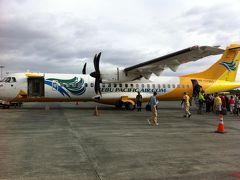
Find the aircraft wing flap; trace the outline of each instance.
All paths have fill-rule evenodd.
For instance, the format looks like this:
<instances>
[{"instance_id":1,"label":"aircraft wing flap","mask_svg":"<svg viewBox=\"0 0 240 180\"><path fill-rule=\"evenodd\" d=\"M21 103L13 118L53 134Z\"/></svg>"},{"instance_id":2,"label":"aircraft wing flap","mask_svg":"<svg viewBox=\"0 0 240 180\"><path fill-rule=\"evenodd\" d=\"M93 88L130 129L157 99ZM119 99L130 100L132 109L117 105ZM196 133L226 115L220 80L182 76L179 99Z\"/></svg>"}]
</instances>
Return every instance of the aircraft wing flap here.
<instances>
[{"instance_id":1,"label":"aircraft wing flap","mask_svg":"<svg viewBox=\"0 0 240 180\"><path fill-rule=\"evenodd\" d=\"M169 68L173 71L176 71L177 69L180 65L191 61L195 61L208 56L221 54L225 51L224 50L219 48L220 47L212 46L195 46L188 48L169 54L138 64L124 69L125 73L129 74L140 75L144 76L145 78L144 74L151 74L153 73L159 76L161 74L158 72L162 72L164 69Z\"/></svg>"}]
</instances>

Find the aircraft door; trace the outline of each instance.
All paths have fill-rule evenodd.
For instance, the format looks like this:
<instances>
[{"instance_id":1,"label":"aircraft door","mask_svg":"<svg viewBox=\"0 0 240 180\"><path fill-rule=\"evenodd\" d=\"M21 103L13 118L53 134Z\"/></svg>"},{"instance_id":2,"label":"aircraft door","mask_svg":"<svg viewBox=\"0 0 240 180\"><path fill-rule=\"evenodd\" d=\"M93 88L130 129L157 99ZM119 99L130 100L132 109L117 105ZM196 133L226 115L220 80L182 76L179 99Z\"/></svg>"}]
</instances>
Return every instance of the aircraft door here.
<instances>
[{"instance_id":1,"label":"aircraft door","mask_svg":"<svg viewBox=\"0 0 240 180\"><path fill-rule=\"evenodd\" d=\"M193 97L196 97L199 93L201 90L202 86L200 85L199 84L197 80L193 79L191 80L193 87Z\"/></svg>"},{"instance_id":2,"label":"aircraft door","mask_svg":"<svg viewBox=\"0 0 240 180\"><path fill-rule=\"evenodd\" d=\"M44 97L44 77L29 77L28 80L28 96L31 97Z\"/></svg>"}]
</instances>

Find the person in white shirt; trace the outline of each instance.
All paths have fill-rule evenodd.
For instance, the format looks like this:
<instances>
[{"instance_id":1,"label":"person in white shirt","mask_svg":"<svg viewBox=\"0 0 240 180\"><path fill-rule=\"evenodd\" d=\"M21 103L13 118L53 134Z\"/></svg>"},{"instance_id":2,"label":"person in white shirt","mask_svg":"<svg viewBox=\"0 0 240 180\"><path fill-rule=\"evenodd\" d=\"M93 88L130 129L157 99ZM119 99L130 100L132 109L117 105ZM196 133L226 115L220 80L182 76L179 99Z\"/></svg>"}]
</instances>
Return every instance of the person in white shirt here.
<instances>
[{"instance_id":1,"label":"person in white shirt","mask_svg":"<svg viewBox=\"0 0 240 180\"><path fill-rule=\"evenodd\" d=\"M150 125L160 125L158 124L157 113L157 106L158 102L156 98L157 93L155 92L154 91L153 96L150 97L149 104L151 106L152 116L150 120L148 119L149 126Z\"/></svg>"}]
</instances>

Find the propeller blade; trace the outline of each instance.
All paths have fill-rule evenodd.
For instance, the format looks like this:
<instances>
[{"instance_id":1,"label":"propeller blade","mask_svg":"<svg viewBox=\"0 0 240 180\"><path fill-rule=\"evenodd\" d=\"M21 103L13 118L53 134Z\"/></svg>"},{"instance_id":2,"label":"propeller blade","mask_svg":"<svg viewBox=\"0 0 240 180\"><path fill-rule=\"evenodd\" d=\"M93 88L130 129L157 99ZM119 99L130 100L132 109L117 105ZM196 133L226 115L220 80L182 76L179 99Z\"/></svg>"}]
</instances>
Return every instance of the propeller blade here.
<instances>
[{"instance_id":1,"label":"propeller blade","mask_svg":"<svg viewBox=\"0 0 240 180\"><path fill-rule=\"evenodd\" d=\"M97 61L96 63L97 59L97 54L95 54L93 61L95 71L91 73L90 72L90 76L94 77L95 79L97 77L96 72Z\"/></svg>"},{"instance_id":2,"label":"propeller blade","mask_svg":"<svg viewBox=\"0 0 240 180\"><path fill-rule=\"evenodd\" d=\"M100 79L98 78L96 78L95 81L95 92L96 94L100 94L101 95L100 83Z\"/></svg>"},{"instance_id":3,"label":"propeller blade","mask_svg":"<svg viewBox=\"0 0 240 180\"><path fill-rule=\"evenodd\" d=\"M86 74L86 67L87 63L85 63L83 69L82 70L82 74Z\"/></svg>"},{"instance_id":4,"label":"propeller blade","mask_svg":"<svg viewBox=\"0 0 240 180\"><path fill-rule=\"evenodd\" d=\"M96 94L98 94L97 83L98 85L97 80L96 78L95 80L95 84L94 89Z\"/></svg>"},{"instance_id":5,"label":"propeller blade","mask_svg":"<svg viewBox=\"0 0 240 180\"><path fill-rule=\"evenodd\" d=\"M94 66L96 72L97 62L97 54L95 54L94 59Z\"/></svg>"},{"instance_id":6,"label":"propeller blade","mask_svg":"<svg viewBox=\"0 0 240 180\"><path fill-rule=\"evenodd\" d=\"M94 64L95 71L91 73L90 72L90 76L94 77L95 79L95 84L94 89L96 94L100 94L101 95L100 83L101 83L100 71L99 64L101 55L101 51L99 54L95 54L93 62Z\"/></svg>"},{"instance_id":7,"label":"propeller blade","mask_svg":"<svg viewBox=\"0 0 240 180\"><path fill-rule=\"evenodd\" d=\"M96 65L95 68L97 74L98 72L100 76L99 61L100 63L101 52L97 55L96 60Z\"/></svg>"}]
</instances>

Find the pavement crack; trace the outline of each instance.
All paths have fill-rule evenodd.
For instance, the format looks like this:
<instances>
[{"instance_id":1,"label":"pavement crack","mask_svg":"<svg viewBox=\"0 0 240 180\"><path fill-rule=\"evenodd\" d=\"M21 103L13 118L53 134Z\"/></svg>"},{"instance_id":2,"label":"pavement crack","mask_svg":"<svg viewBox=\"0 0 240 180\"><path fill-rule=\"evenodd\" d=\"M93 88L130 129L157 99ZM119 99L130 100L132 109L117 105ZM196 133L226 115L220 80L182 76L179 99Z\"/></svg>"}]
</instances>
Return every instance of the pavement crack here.
<instances>
[{"instance_id":1,"label":"pavement crack","mask_svg":"<svg viewBox=\"0 0 240 180\"><path fill-rule=\"evenodd\" d=\"M74 130L72 124L65 115L65 112L64 114L64 118L69 125L69 132L76 138L77 138L79 143L78 146L80 146L86 156L88 161L94 172L99 180L102 180L102 178L98 171L96 166L97 166L94 162L93 160L89 155L87 151L87 147L83 144L85 143L80 143L83 142L80 134Z\"/></svg>"}]
</instances>

